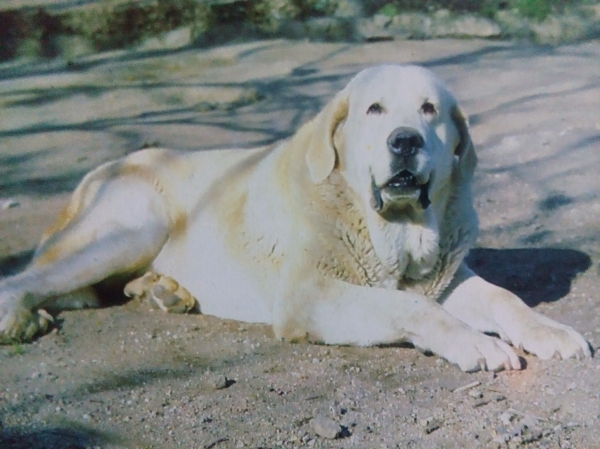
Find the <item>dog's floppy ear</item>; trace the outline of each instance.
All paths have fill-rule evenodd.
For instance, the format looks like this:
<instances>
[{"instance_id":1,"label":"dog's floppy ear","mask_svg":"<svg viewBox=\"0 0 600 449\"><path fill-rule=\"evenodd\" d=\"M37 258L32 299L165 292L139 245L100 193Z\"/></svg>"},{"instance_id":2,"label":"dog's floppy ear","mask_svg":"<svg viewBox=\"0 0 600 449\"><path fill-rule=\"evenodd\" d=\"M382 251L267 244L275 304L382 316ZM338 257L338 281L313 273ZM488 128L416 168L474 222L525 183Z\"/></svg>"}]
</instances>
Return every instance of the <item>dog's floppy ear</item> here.
<instances>
[{"instance_id":1,"label":"dog's floppy ear","mask_svg":"<svg viewBox=\"0 0 600 449\"><path fill-rule=\"evenodd\" d=\"M346 118L348 114L349 104L349 96L347 88L337 94L331 102L313 119L312 126L312 132L305 157L311 179L316 184L320 183L326 179L335 167L337 158L337 150L334 143L334 135L338 127Z\"/></svg>"},{"instance_id":2,"label":"dog's floppy ear","mask_svg":"<svg viewBox=\"0 0 600 449\"><path fill-rule=\"evenodd\" d=\"M457 163L457 173L463 180L469 180L473 177L474 170L477 164L477 158L470 134L468 120L461 108L457 105L454 105L451 111L451 117L459 133L459 142L455 148L454 153L458 160Z\"/></svg>"}]
</instances>

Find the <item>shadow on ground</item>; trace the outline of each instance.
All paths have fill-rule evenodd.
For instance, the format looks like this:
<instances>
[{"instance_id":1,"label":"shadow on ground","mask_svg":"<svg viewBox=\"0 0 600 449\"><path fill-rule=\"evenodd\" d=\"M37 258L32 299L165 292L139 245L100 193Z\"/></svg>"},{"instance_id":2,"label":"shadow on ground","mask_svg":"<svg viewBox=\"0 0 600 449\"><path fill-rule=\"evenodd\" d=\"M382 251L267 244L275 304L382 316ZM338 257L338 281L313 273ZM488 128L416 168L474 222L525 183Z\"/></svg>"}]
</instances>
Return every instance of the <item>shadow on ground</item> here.
<instances>
[{"instance_id":1,"label":"shadow on ground","mask_svg":"<svg viewBox=\"0 0 600 449\"><path fill-rule=\"evenodd\" d=\"M168 52L140 52L136 54L102 56L80 61L76 67L62 65L0 66L0 80L15 80L14 88L0 94L0 101L8 111L16 107L21 114L32 114L32 119L0 131L0 139L12 139L10 146L23 145L20 154L0 156L0 195L8 196L22 194L52 194L73 190L85 173L100 163L138 149L143 138L139 133L140 127L179 126L198 133L194 149L204 149L202 132L215 127L230 135L232 145L240 146L236 136L247 146L265 145L288 136L323 107L332 93L340 89L363 64L346 64L331 73L318 67L326 60L346 55L349 61L357 46L345 45L331 51L325 58L310 60L294 68L288 77L258 77L238 82L203 81L182 83L179 79L153 79L156 73L142 65L137 68L141 82L114 81L101 86L93 76L88 83L67 86L19 84L19 80L42 75L55 76L77 73L82 76L96 69L112 68L117 74L134 61L161 66L155 60L160 57L194 56L197 51L188 49ZM196 88L254 88L261 93L259 102L218 110L203 110L201 106L184 103L154 105L142 113L129 111L111 110L104 115L85 117L60 116L48 118L47 107L61 111L66 101L101 99L124 88L149 94L156 90L171 88L187 89ZM488 61L513 61L543 56L555 56L559 51L552 47L532 46L511 47L492 43L484 47L448 56L411 61L438 70L458 65L466 67L461 73ZM41 142L20 140L38 135L60 136L67 133L94 134L95 142L109 136L120 139L118 144L124 148L119 151L109 146L106 157L78 162L76 156L86 151L85 144L68 154L62 146L77 139L73 134L59 144L36 148ZM488 121L518 106L522 107L536 100L597 89L599 84L595 81L580 86L549 93L524 94L471 116L471 124ZM238 55L239 60L257 58L276 47L276 42L259 47ZM52 159L70 160L70 164L57 164L51 168L47 161ZM498 63L498 75L502 75L503 65ZM144 78L143 70L149 70L148 79ZM447 76L452 85L453 76Z\"/></svg>"},{"instance_id":2,"label":"shadow on ground","mask_svg":"<svg viewBox=\"0 0 600 449\"><path fill-rule=\"evenodd\" d=\"M467 263L472 270L489 282L507 289L516 294L527 303L531 308L543 302L555 302L568 294L577 275L586 271L591 265L591 258L586 254L578 250L545 248L535 249L512 249L502 250L482 248L477 248L472 250L467 259Z\"/></svg>"},{"instance_id":3,"label":"shadow on ground","mask_svg":"<svg viewBox=\"0 0 600 449\"><path fill-rule=\"evenodd\" d=\"M4 257L0 257L0 278L8 276L13 275L25 269L25 268L32 258L34 253L33 249Z\"/></svg>"},{"instance_id":4,"label":"shadow on ground","mask_svg":"<svg viewBox=\"0 0 600 449\"><path fill-rule=\"evenodd\" d=\"M118 442L119 439L113 436L104 434L92 429L76 423L63 423L65 424L53 425L37 430L13 427L0 430L0 447L4 449L81 449Z\"/></svg>"}]
</instances>

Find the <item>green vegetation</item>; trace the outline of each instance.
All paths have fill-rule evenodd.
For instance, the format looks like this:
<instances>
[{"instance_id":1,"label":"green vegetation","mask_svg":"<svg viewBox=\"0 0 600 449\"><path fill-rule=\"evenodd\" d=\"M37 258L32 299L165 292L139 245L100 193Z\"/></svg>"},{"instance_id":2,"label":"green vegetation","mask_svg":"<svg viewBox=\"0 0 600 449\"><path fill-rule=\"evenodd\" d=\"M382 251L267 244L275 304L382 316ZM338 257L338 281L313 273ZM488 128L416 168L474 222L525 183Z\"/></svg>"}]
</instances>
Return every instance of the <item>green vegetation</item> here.
<instances>
[{"instance_id":1,"label":"green vegetation","mask_svg":"<svg viewBox=\"0 0 600 449\"><path fill-rule=\"evenodd\" d=\"M192 43L199 45L213 45L237 39L270 36L296 37L309 36L314 39L337 40L354 39L356 35L351 20L379 13L391 18L407 11L431 13L444 9L458 14L471 13L497 21L507 16L519 21L523 17L529 18L527 25L512 31L521 37L532 37L530 22L542 22L551 14L560 14L572 7L590 4L599 4L600 0L231 0L225 1L199 0L97 0L82 2L64 2L77 4L63 9L27 8L9 8L0 6L0 61L21 57L43 57L50 58L61 56L68 60L101 51L124 48L141 44L157 37L166 39L166 33L178 29L181 33L175 38L179 47ZM569 40L591 37L596 29L591 22L581 26L591 31L583 33L575 20L565 27L564 36L580 36ZM586 12L579 8L574 14L582 17ZM595 21L595 12L588 22ZM498 12L511 12L499 16ZM567 29L575 29L570 35ZM502 37L511 36L510 31Z\"/></svg>"},{"instance_id":2,"label":"green vegetation","mask_svg":"<svg viewBox=\"0 0 600 449\"><path fill-rule=\"evenodd\" d=\"M515 5L521 14L527 17L540 21L544 20L552 11L554 5L561 2L555 0L515 0Z\"/></svg>"},{"instance_id":3,"label":"green vegetation","mask_svg":"<svg viewBox=\"0 0 600 449\"><path fill-rule=\"evenodd\" d=\"M567 7L573 5L592 4L597 2L593 0L394 0L383 6L378 12L388 16L393 16L403 11L425 11L429 12L441 9L447 9L451 11L460 13L469 12L492 18L501 10L514 9L518 10L520 14L533 20L542 21L548 17L552 12L561 12Z\"/></svg>"},{"instance_id":4,"label":"green vegetation","mask_svg":"<svg viewBox=\"0 0 600 449\"><path fill-rule=\"evenodd\" d=\"M11 350L11 354L9 355L15 356L19 356L24 354L25 352L25 348L23 345L16 343L12 345Z\"/></svg>"},{"instance_id":5,"label":"green vegetation","mask_svg":"<svg viewBox=\"0 0 600 449\"><path fill-rule=\"evenodd\" d=\"M401 12L400 6L394 3L389 3L382 7L377 13L382 14L389 17L393 17L397 15Z\"/></svg>"}]
</instances>

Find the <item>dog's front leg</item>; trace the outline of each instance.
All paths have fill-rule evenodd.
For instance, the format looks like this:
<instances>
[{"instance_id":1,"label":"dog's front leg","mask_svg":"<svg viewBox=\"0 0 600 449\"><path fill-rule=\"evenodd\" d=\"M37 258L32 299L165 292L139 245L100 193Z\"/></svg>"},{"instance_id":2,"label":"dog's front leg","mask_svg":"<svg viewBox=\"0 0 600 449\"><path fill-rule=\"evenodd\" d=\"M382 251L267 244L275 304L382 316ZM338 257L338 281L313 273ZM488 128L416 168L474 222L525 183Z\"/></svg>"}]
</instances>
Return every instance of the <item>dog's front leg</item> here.
<instances>
[{"instance_id":1,"label":"dog's front leg","mask_svg":"<svg viewBox=\"0 0 600 449\"><path fill-rule=\"evenodd\" d=\"M456 364L465 371L512 369L520 369L520 360L510 347L502 341L477 332L451 315L438 304L421 296L402 291L359 286L328 278L319 278L318 281L301 283L275 311L274 328L276 336L285 339L296 339L305 336L309 339L329 344L346 344L364 346L389 343L410 342L420 349L433 352Z\"/></svg>"},{"instance_id":2,"label":"dog's front leg","mask_svg":"<svg viewBox=\"0 0 600 449\"><path fill-rule=\"evenodd\" d=\"M488 282L473 273L464 263L458 271L452 284L441 301L445 309L453 315L470 326L482 332L496 333L504 340L544 359L556 356L567 358L574 356L591 356L589 345L582 336L570 327L559 323L540 314L531 309L519 298L511 292Z\"/></svg>"}]
</instances>

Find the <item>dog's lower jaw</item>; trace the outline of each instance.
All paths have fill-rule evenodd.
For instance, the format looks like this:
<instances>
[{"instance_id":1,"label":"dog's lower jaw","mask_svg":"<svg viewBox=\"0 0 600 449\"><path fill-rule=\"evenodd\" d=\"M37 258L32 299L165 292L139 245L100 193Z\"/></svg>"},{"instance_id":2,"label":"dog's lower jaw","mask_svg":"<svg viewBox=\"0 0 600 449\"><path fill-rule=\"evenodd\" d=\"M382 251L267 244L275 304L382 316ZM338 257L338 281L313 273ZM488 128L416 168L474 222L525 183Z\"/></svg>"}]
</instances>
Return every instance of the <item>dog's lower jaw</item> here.
<instances>
[{"instance_id":1,"label":"dog's lower jaw","mask_svg":"<svg viewBox=\"0 0 600 449\"><path fill-rule=\"evenodd\" d=\"M422 212L426 211L431 203L429 196L429 183L422 185L419 189L404 195L395 194L385 189L380 188L373 183L371 191L370 205L375 212L381 215L386 215L387 212L404 210L409 208L418 212Z\"/></svg>"},{"instance_id":2,"label":"dog's lower jaw","mask_svg":"<svg viewBox=\"0 0 600 449\"><path fill-rule=\"evenodd\" d=\"M418 184L413 191L409 191L409 189L400 187L396 188L386 184L381 187L376 184L373 174L371 174L371 189L370 204L373 210L380 214L384 214L388 209L397 210L401 210L409 207L416 209L418 205L422 211L426 211L431 203L429 196L432 174L423 179L423 175L417 182ZM408 190L402 193L401 190ZM418 183L423 181L427 181L423 183Z\"/></svg>"}]
</instances>

